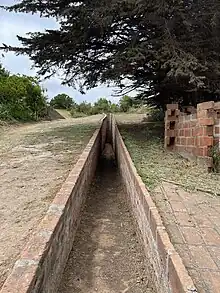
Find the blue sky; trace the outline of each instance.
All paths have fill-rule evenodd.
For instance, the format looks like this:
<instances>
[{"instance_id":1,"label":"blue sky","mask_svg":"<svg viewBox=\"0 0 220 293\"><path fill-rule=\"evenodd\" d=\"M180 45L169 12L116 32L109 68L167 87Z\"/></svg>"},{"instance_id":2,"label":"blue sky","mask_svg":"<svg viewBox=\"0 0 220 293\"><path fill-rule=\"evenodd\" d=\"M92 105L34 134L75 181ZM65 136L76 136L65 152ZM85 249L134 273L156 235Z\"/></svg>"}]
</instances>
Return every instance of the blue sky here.
<instances>
[{"instance_id":1,"label":"blue sky","mask_svg":"<svg viewBox=\"0 0 220 293\"><path fill-rule=\"evenodd\" d=\"M26 14L20 14L10 13L0 10L0 22L1 26L0 31L0 44L5 43L11 45L18 45L16 35L24 36L26 32L43 31L46 29L54 29L58 25L54 19L41 18L36 15ZM71 96L78 102L85 100L90 102L94 102L96 100L100 97L105 97L113 101L117 102L118 98L112 96L113 92L113 88L108 88L104 86L99 87L93 89L89 91L84 95L82 95L77 91L72 88L61 85L61 80L57 77L55 77L43 82L43 87L47 89L47 94L50 99L57 94L61 93L65 93ZM13 73L17 73L29 75L35 75L36 71L30 67L33 65L27 56L16 56L12 53L7 53L1 61L6 69ZM8 0L0 0L1 5L10 5L20 1Z\"/></svg>"}]
</instances>

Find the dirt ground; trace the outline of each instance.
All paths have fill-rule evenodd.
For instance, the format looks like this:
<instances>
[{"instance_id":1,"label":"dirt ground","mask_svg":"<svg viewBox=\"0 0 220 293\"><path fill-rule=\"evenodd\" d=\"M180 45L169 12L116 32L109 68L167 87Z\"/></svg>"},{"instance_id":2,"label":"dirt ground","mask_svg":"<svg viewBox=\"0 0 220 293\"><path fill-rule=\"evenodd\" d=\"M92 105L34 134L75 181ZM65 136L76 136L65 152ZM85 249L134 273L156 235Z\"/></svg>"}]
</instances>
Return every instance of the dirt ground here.
<instances>
[{"instance_id":1,"label":"dirt ground","mask_svg":"<svg viewBox=\"0 0 220 293\"><path fill-rule=\"evenodd\" d=\"M143 248L139 242L134 224L125 199L125 193L118 173L115 167L101 165L98 170L97 175L89 192L86 207L84 211L79 229L78 229L72 251L69 258L58 293L93 293L97 292L106 293L156 293L154 286L152 269L145 258Z\"/></svg>"},{"instance_id":2,"label":"dirt ground","mask_svg":"<svg viewBox=\"0 0 220 293\"><path fill-rule=\"evenodd\" d=\"M0 221L1 225L0 236L0 289L28 238L40 221L45 213L57 190L58 190L89 140L102 117L100 114L96 116L80 119L71 119L16 126L0 127Z\"/></svg>"}]
</instances>

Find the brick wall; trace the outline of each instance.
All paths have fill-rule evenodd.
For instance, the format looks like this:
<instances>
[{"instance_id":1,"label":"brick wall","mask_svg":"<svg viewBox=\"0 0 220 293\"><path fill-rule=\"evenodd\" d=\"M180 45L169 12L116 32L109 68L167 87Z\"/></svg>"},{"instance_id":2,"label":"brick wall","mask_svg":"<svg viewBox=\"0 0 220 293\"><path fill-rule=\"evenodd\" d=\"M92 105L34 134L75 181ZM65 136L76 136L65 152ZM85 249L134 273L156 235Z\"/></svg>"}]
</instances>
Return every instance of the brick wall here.
<instances>
[{"instance_id":1,"label":"brick wall","mask_svg":"<svg viewBox=\"0 0 220 293\"><path fill-rule=\"evenodd\" d=\"M154 269L155 276L155 281L158 293L184 293L197 292L195 287L183 264L181 259L171 243L158 211L151 197L144 184L139 176L121 136L118 129L113 116L111 116L112 121L111 126L112 128L111 132L113 136L111 141L115 141L116 156L117 158L120 171L127 193L128 197L127 199L132 211L138 227L139 234L143 244L147 258L149 258Z\"/></svg>"},{"instance_id":2,"label":"brick wall","mask_svg":"<svg viewBox=\"0 0 220 293\"><path fill-rule=\"evenodd\" d=\"M197 109L190 107L186 108L184 112L180 112L178 104L171 104L167 105L167 109L165 117L165 148L171 150L175 151L189 158L193 158L197 159L198 163L202 164L211 169L212 167L212 158L210 154L211 149L216 143L219 144L219 137L218 130L219 132L220 109L220 102L216 103L211 101L209 102L201 103L197 105Z\"/></svg>"},{"instance_id":3,"label":"brick wall","mask_svg":"<svg viewBox=\"0 0 220 293\"><path fill-rule=\"evenodd\" d=\"M105 137L107 119L104 117L101 129L96 131L90 140L84 151L50 206L48 211L39 226L36 232L30 240L21 255L19 260L15 264L13 269L2 288L1 293L55 293L67 261L70 251L71 251L75 235L80 219L80 213L86 198L86 193L94 175L100 151L101 141L101 136Z\"/></svg>"},{"instance_id":4,"label":"brick wall","mask_svg":"<svg viewBox=\"0 0 220 293\"><path fill-rule=\"evenodd\" d=\"M216 122L214 126L214 136L213 134L214 140L214 144L218 146L220 152L220 119L219 119L217 120L216 121Z\"/></svg>"}]
</instances>

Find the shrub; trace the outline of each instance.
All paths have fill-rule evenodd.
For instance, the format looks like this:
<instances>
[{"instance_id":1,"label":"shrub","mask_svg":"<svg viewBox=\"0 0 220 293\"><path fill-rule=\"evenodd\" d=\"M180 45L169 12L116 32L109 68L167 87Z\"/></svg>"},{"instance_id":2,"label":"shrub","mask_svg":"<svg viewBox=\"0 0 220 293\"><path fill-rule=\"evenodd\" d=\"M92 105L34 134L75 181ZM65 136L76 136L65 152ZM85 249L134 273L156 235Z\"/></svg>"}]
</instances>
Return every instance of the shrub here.
<instances>
[{"instance_id":1,"label":"shrub","mask_svg":"<svg viewBox=\"0 0 220 293\"><path fill-rule=\"evenodd\" d=\"M0 120L19 120L23 121L32 120L36 120L44 115L45 115L46 103L46 99L43 91L38 82L36 78L25 76L15 75L11 75L8 73L1 70L0 73Z\"/></svg>"},{"instance_id":2,"label":"shrub","mask_svg":"<svg viewBox=\"0 0 220 293\"><path fill-rule=\"evenodd\" d=\"M70 113L73 118L75 118L86 117L87 115L86 114L82 112L78 112L77 110L73 108L73 109L70 110Z\"/></svg>"},{"instance_id":3,"label":"shrub","mask_svg":"<svg viewBox=\"0 0 220 293\"><path fill-rule=\"evenodd\" d=\"M50 105L56 109L69 109L75 106L76 104L71 97L66 94L62 93L64 94L59 94L53 98L50 102Z\"/></svg>"}]
</instances>

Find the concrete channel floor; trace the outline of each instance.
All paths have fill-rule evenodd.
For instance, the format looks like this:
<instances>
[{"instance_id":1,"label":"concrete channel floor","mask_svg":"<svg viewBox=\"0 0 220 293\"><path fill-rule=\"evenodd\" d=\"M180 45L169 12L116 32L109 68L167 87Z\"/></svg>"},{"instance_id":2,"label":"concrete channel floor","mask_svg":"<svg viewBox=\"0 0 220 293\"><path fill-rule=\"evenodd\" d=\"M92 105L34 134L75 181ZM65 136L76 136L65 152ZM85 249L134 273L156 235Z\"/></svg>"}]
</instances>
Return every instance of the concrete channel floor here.
<instances>
[{"instance_id":1,"label":"concrete channel floor","mask_svg":"<svg viewBox=\"0 0 220 293\"><path fill-rule=\"evenodd\" d=\"M146 260L142 246L139 242L134 223L125 199L125 194L119 174L115 167L105 165L101 164L98 169L96 177L88 193L88 197L79 228L77 232L71 253L64 272L60 287L58 293L93 293L97 292L106 293L156 293L154 285L154 277L152 269L150 265Z\"/></svg>"},{"instance_id":2,"label":"concrete channel floor","mask_svg":"<svg viewBox=\"0 0 220 293\"><path fill-rule=\"evenodd\" d=\"M163 182L163 184L154 191L152 195L161 215L171 240L182 259L197 288L199 293L220 293L220 198L203 192L188 192L178 185Z\"/></svg>"}]
</instances>

